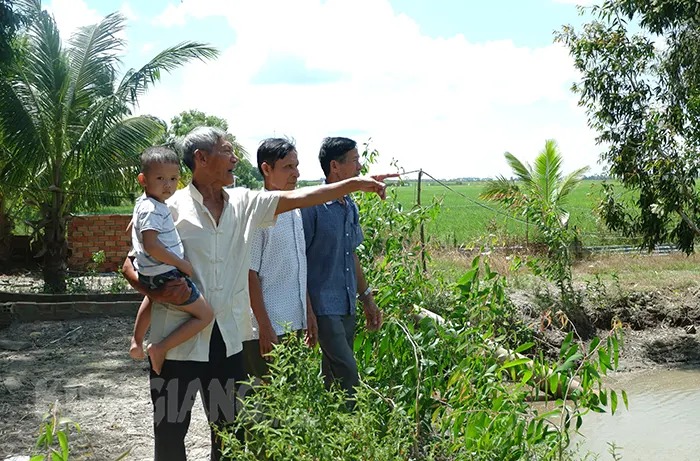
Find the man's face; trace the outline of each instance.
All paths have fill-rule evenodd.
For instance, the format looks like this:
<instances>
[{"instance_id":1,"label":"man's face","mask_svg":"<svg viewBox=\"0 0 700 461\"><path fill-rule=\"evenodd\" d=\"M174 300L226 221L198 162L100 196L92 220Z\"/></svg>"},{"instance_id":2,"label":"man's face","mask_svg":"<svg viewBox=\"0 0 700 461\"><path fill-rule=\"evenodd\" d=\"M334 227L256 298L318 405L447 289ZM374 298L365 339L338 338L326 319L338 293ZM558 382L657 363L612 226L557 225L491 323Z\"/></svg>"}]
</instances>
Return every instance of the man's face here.
<instances>
[{"instance_id":1,"label":"man's face","mask_svg":"<svg viewBox=\"0 0 700 461\"><path fill-rule=\"evenodd\" d=\"M292 150L283 158L277 160L273 166L263 162L263 171L265 174L265 187L269 190L291 190L295 189L299 175L298 167L299 163L296 150Z\"/></svg>"},{"instance_id":2,"label":"man's face","mask_svg":"<svg viewBox=\"0 0 700 461\"><path fill-rule=\"evenodd\" d=\"M138 178L140 183L148 196L156 199L161 202L165 202L177 189L178 182L180 173L180 169L179 165L170 163L154 163L148 167L147 173L141 173Z\"/></svg>"},{"instance_id":3,"label":"man's face","mask_svg":"<svg viewBox=\"0 0 700 461\"><path fill-rule=\"evenodd\" d=\"M341 161L336 161L336 170L335 170L338 180L343 180L358 176L362 168L360 161L360 156L357 148L354 148L347 152L344 157L339 160Z\"/></svg>"},{"instance_id":4,"label":"man's face","mask_svg":"<svg viewBox=\"0 0 700 461\"><path fill-rule=\"evenodd\" d=\"M232 143L224 139L220 139L213 147L210 152L206 150L203 155L204 164L203 165L212 181L222 186L227 186L233 184L234 180L234 176L233 172L239 160L235 155Z\"/></svg>"}]
</instances>

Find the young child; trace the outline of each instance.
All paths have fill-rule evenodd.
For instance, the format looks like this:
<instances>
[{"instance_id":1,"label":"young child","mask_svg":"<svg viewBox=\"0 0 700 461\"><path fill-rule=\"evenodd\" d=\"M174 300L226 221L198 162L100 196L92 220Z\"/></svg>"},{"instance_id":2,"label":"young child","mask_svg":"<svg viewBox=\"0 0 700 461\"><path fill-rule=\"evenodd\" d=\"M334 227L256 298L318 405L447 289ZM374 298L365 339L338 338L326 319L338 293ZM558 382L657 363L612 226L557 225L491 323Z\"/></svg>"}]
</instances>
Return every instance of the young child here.
<instances>
[{"instance_id":1,"label":"young child","mask_svg":"<svg viewBox=\"0 0 700 461\"><path fill-rule=\"evenodd\" d=\"M188 340L206 327L214 318L214 312L190 278L193 272L191 264L183 258L184 250L168 207L164 202L176 191L180 173L179 156L172 150L162 146L147 148L141 156L141 171L137 178L145 193L136 201L132 221L132 242L135 255L134 264L139 276L139 281L151 289L160 289L167 281L184 277L191 291L189 300L177 307L193 316L161 341L148 346L147 350L153 372L160 374L168 350ZM135 359L144 359L143 340L150 323L151 303L145 298L137 314L130 350L131 357Z\"/></svg>"}]
</instances>

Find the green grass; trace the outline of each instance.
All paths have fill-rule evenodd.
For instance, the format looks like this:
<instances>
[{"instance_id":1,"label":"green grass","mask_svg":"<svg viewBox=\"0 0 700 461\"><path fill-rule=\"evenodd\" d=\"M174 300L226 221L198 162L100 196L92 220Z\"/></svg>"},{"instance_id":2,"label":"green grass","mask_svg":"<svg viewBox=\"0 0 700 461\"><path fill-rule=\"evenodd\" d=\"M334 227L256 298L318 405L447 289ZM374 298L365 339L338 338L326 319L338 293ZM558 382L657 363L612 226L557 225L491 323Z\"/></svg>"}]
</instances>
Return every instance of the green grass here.
<instances>
[{"instance_id":1,"label":"green grass","mask_svg":"<svg viewBox=\"0 0 700 461\"><path fill-rule=\"evenodd\" d=\"M515 241L524 243L527 232L531 241L534 233L533 226L527 226L522 217L514 217L497 204L477 198L484 188L485 182L467 182L459 184L450 183L448 188L435 182L423 182L420 202L425 205L437 200L441 202L441 210L437 219L426 227L426 234L429 235L432 243L450 247L469 245L488 240L503 243ZM566 208L570 213L570 225L576 226L581 234L584 245L619 244L629 242L610 233L599 220L594 211L600 199L601 181L593 180L585 180L571 194ZM408 209L417 202L417 182L411 181L400 187L396 187L397 199Z\"/></svg>"}]
</instances>

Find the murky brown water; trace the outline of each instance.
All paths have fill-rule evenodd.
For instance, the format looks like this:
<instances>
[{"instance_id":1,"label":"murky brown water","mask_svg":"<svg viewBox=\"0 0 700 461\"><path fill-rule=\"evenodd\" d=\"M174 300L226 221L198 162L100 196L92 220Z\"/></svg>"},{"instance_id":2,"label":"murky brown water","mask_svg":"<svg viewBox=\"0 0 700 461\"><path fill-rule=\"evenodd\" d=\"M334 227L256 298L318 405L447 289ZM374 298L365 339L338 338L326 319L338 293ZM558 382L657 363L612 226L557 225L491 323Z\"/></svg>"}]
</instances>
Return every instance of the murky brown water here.
<instances>
[{"instance_id":1,"label":"murky brown water","mask_svg":"<svg viewBox=\"0 0 700 461\"><path fill-rule=\"evenodd\" d=\"M659 370L617 375L608 380L608 387L612 389L625 389L629 398L629 410L625 410L621 397L616 415L591 413L584 418L584 423L581 429L584 437L576 437L572 444L581 443L579 453L584 454L588 451L599 455L599 460L612 460L609 450L608 442L614 442L618 448L617 453L622 456L622 461L667 461L700 461L700 368L690 370Z\"/></svg>"}]
</instances>

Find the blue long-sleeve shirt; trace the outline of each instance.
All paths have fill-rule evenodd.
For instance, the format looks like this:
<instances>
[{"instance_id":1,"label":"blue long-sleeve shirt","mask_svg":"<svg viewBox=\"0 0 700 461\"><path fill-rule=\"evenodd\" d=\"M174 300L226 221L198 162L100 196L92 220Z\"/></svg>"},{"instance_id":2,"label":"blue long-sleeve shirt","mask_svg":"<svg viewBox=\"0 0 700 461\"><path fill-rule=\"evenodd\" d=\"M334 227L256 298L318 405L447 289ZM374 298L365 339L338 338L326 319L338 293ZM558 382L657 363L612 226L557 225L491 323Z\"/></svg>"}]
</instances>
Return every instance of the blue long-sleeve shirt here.
<instances>
[{"instance_id":1,"label":"blue long-sleeve shirt","mask_svg":"<svg viewBox=\"0 0 700 461\"><path fill-rule=\"evenodd\" d=\"M355 250L363 242L363 234L359 222L358 208L350 196L344 196L344 203L337 200L301 210L306 244L307 268L307 286L314 313L318 315L341 315L354 314L356 306L357 282L354 258Z\"/></svg>"}]
</instances>

